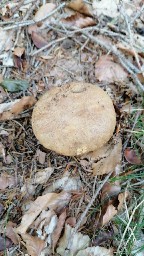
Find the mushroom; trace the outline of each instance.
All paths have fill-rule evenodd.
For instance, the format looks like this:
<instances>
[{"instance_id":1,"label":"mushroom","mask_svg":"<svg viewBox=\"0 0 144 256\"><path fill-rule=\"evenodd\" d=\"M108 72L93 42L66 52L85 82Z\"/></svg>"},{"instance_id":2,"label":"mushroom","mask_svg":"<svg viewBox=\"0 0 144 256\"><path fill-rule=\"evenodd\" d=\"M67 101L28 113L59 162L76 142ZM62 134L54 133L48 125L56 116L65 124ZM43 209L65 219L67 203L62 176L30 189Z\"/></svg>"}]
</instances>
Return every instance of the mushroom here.
<instances>
[{"instance_id":1,"label":"mushroom","mask_svg":"<svg viewBox=\"0 0 144 256\"><path fill-rule=\"evenodd\" d=\"M63 87L55 87L46 92L35 105L32 116L32 125L35 136L44 147L63 155L70 156L81 155L96 150L101 147L106 143L107 143L112 136L116 125L116 116L112 101L105 91L97 86L89 83L81 82L75 82L64 85Z\"/></svg>"}]
</instances>

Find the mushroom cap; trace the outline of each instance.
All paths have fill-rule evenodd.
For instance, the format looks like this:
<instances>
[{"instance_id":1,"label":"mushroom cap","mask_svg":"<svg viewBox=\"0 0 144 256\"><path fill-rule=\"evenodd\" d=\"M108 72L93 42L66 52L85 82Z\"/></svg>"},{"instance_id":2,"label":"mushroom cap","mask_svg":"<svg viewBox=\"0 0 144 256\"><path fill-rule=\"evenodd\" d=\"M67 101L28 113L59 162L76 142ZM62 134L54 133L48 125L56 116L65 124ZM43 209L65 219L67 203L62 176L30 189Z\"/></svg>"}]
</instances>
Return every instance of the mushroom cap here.
<instances>
[{"instance_id":1,"label":"mushroom cap","mask_svg":"<svg viewBox=\"0 0 144 256\"><path fill-rule=\"evenodd\" d=\"M35 105L32 116L32 127L35 135L41 144L46 148L67 156L81 155L97 149L103 146L112 136L116 125L116 116L112 101L105 91L93 84L81 82L73 82L60 87L55 87L46 92Z\"/></svg>"}]
</instances>

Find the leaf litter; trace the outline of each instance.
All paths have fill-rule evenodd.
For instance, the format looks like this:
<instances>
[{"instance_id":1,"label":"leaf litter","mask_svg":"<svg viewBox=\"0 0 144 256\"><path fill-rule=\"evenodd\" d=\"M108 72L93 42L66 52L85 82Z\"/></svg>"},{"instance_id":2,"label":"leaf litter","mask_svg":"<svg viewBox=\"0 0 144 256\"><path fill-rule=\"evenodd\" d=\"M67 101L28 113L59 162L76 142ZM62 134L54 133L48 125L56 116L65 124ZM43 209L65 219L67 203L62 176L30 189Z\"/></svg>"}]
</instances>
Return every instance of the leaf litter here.
<instances>
[{"instance_id":1,"label":"leaf litter","mask_svg":"<svg viewBox=\"0 0 144 256\"><path fill-rule=\"evenodd\" d=\"M142 52L143 42L143 36L136 28L143 25L142 15L134 16L141 7L140 0L130 5L128 0L124 5L126 14L131 20L135 16L137 21L133 23L134 30L129 36L129 31L122 15L114 1L106 6L104 1L93 1L91 6L86 2L80 0L71 2L59 8L59 4L55 2L42 5L38 2L36 6L30 3L19 6L19 3L5 4L0 11L2 16L2 28L0 32L3 39L0 44L0 60L2 64L1 71L0 111L1 115L0 134L1 145L0 150L0 163L1 169L0 183L2 203L4 211L2 209L2 219L6 218L7 209L12 205L10 220L7 224L7 230L6 237L1 237L0 242L1 252L13 246L20 240L21 251L30 255L58 255L81 255L113 255L117 250L112 238L110 247L102 241L102 246L93 246L92 242L94 233L97 240L99 236L95 231L96 227L100 230L104 228L112 231L114 216L120 214L125 210L125 206L129 201L130 192L123 192L119 176L124 169L125 159L122 161L122 140L116 136L97 152L92 152L80 158L71 158L58 155L54 152L46 151L35 138L31 129L31 109L37 100L44 92L54 86L61 86L66 83L75 80L97 83L111 95L117 109L131 101L132 108L135 103L142 101L139 95L139 81L143 84L143 56ZM92 199L95 188L99 187L107 172L111 174L110 179L117 179L112 182L106 182L103 186L98 197L83 219L78 230L77 224L87 206ZM130 139L123 155L130 164L140 164L141 160L135 153ZM127 119L128 114L121 111L116 120L121 124L118 132L123 141L127 139L123 129L128 126ZM29 20L27 32L23 23L18 33L18 23ZM108 51L100 44L98 40L105 42L105 47L112 47ZM114 55L113 49L119 49L120 55ZM133 35L133 48L128 38ZM133 81L133 73L136 74L137 80ZM97 42L91 41L93 34ZM46 50L42 49L50 43ZM62 39L60 44L58 39ZM42 84L42 89L38 90ZM70 248L69 252L66 247Z\"/></svg>"}]
</instances>

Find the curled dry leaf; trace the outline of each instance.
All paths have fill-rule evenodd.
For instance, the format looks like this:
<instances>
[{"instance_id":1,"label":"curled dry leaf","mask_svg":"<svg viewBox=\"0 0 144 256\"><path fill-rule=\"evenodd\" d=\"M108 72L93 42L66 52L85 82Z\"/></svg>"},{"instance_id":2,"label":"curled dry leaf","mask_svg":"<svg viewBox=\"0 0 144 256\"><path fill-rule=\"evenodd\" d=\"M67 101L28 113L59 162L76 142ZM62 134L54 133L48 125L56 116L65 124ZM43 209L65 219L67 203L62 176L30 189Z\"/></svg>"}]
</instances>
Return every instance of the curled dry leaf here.
<instances>
[{"instance_id":1,"label":"curled dry leaf","mask_svg":"<svg viewBox=\"0 0 144 256\"><path fill-rule=\"evenodd\" d=\"M0 190L3 190L7 188L7 187L11 187L16 186L16 180L14 176L9 175L5 173L2 173L0 177Z\"/></svg>"},{"instance_id":2,"label":"curled dry leaf","mask_svg":"<svg viewBox=\"0 0 144 256\"><path fill-rule=\"evenodd\" d=\"M43 228L45 224L45 223L49 224L51 219L52 219L53 216L55 216L55 212L52 210L43 210L36 220L33 222L32 227L37 230L37 234L39 229L43 229Z\"/></svg>"},{"instance_id":3,"label":"curled dry leaf","mask_svg":"<svg viewBox=\"0 0 144 256\"><path fill-rule=\"evenodd\" d=\"M75 26L81 28L82 28L95 25L96 24L94 20L92 19L94 18L88 17L87 17L79 13L76 13L72 15L71 16L61 20L64 23L70 26Z\"/></svg>"},{"instance_id":4,"label":"curled dry leaf","mask_svg":"<svg viewBox=\"0 0 144 256\"><path fill-rule=\"evenodd\" d=\"M25 233L26 231L33 222L41 212L47 208L55 210L56 209L61 209L66 205L67 205L71 197L70 193L62 192L60 193L49 193L45 195L41 196L38 197L33 203L30 208L22 218L21 224L20 225L17 229L17 233Z\"/></svg>"},{"instance_id":5,"label":"curled dry leaf","mask_svg":"<svg viewBox=\"0 0 144 256\"><path fill-rule=\"evenodd\" d=\"M102 226L107 224L118 212L118 211L122 209L124 201L126 200L129 194L127 193L129 192L123 192L125 193L121 193L118 195L118 199L119 203L117 207L117 209L113 204L109 204L104 215L102 217Z\"/></svg>"},{"instance_id":6,"label":"curled dry leaf","mask_svg":"<svg viewBox=\"0 0 144 256\"><path fill-rule=\"evenodd\" d=\"M81 234L80 232L76 233L74 233L74 229L70 227L70 226L66 224L65 227L64 235L63 236L60 240L57 250L57 253L61 255L61 256L65 255L66 251L70 249L69 248L70 245L71 253L70 255L72 256L76 255L78 251L83 249L87 248L90 242L90 238L86 235Z\"/></svg>"},{"instance_id":7,"label":"curled dry leaf","mask_svg":"<svg viewBox=\"0 0 144 256\"><path fill-rule=\"evenodd\" d=\"M120 183L119 181L115 181L114 183L110 183L108 182L104 184L101 195L101 200L106 200L104 199L109 198L113 196L117 196L120 192L121 188Z\"/></svg>"},{"instance_id":8,"label":"curled dry leaf","mask_svg":"<svg viewBox=\"0 0 144 256\"><path fill-rule=\"evenodd\" d=\"M115 255L113 253L113 248L108 249L103 247L97 246L95 247L89 247L83 250L81 250L75 255L78 256L111 256Z\"/></svg>"},{"instance_id":9,"label":"curled dry leaf","mask_svg":"<svg viewBox=\"0 0 144 256\"><path fill-rule=\"evenodd\" d=\"M33 256L37 256L40 255L41 251L43 250L45 246L45 242L39 238L37 237L32 236L28 234L21 234L22 237L26 244L26 247L29 255Z\"/></svg>"},{"instance_id":10,"label":"curled dry leaf","mask_svg":"<svg viewBox=\"0 0 144 256\"><path fill-rule=\"evenodd\" d=\"M54 251L54 250L60 237L62 230L63 229L66 217L66 208L61 214L59 217L57 224L57 226L52 234L52 243L53 253Z\"/></svg>"},{"instance_id":11,"label":"curled dry leaf","mask_svg":"<svg viewBox=\"0 0 144 256\"><path fill-rule=\"evenodd\" d=\"M102 82L112 83L115 82L120 82L125 81L128 75L126 71L124 70L120 64L114 62L112 57L107 55L102 55L96 63L95 68L95 75L98 80Z\"/></svg>"},{"instance_id":12,"label":"curled dry leaf","mask_svg":"<svg viewBox=\"0 0 144 256\"><path fill-rule=\"evenodd\" d=\"M13 54L17 56L17 57L21 57L24 53L25 52L25 48L23 47L16 47L14 50Z\"/></svg>"},{"instance_id":13,"label":"curled dry leaf","mask_svg":"<svg viewBox=\"0 0 144 256\"><path fill-rule=\"evenodd\" d=\"M126 148L124 152L124 155L127 161L132 164L136 164L137 165L142 164L142 163L141 159L137 156L135 151L129 148Z\"/></svg>"},{"instance_id":14,"label":"curled dry leaf","mask_svg":"<svg viewBox=\"0 0 144 256\"><path fill-rule=\"evenodd\" d=\"M74 217L70 217L66 219L66 224L70 225L72 228L75 227L76 223L76 218Z\"/></svg>"},{"instance_id":15,"label":"curled dry leaf","mask_svg":"<svg viewBox=\"0 0 144 256\"><path fill-rule=\"evenodd\" d=\"M9 221L6 226L6 233L4 229L4 231L7 238L8 237L14 244L18 244L18 238L14 230L14 229L16 226L16 224L10 221Z\"/></svg>"},{"instance_id":16,"label":"curled dry leaf","mask_svg":"<svg viewBox=\"0 0 144 256\"><path fill-rule=\"evenodd\" d=\"M41 48L47 45L48 43L41 35L36 32L32 31L31 37L34 44L37 48Z\"/></svg>"},{"instance_id":17,"label":"curled dry leaf","mask_svg":"<svg viewBox=\"0 0 144 256\"><path fill-rule=\"evenodd\" d=\"M36 103L36 99L32 96L26 96L20 99L21 100L16 100L13 102L0 104L0 120L8 120L12 119L19 114L25 110L31 107Z\"/></svg>"},{"instance_id":18,"label":"curled dry leaf","mask_svg":"<svg viewBox=\"0 0 144 256\"><path fill-rule=\"evenodd\" d=\"M84 14L88 16L93 16L91 6L86 3L82 0L74 0L72 1L66 6L80 13Z\"/></svg>"},{"instance_id":19,"label":"curled dry leaf","mask_svg":"<svg viewBox=\"0 0 144 256\"><path fill-rule=\"evenodd\" d=\"M92 163L92 170L94 175L102 175L116 170L116 169L119 165L121 161L122 142L120 138L118 138L117 141L114 141L114 140L109 143L106 144L101 148L88 154L82 157L84 157L89 158Z\"/></svg>"}]
</instances>

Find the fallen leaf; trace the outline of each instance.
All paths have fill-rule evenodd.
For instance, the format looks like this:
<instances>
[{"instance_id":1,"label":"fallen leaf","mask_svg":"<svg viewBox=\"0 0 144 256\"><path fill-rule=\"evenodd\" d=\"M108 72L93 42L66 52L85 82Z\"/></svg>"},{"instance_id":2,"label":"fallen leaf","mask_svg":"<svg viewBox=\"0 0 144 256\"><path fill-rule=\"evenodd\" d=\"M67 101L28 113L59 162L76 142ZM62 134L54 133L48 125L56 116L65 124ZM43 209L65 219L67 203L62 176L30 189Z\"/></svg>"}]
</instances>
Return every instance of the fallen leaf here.
<instances>
[{"instance_id":1,"label":"fallen leaf","mask_svg":"<svg viewBox=\"0 0 144 256\"><path fill-rule=\"evenodd\" d=\"M53 182L53 184L47 188L46 189L44 193L53 192L57 190L57 189L61 189L65 191L70 191L68 192L76 190L78 191L82 188L82 184L79 177L78 176L76 177L63 177Z\"/></svg>"},{"instance_id":2,"label":"fallen leaf","mask_svg":"<svg viewBox=\"0 0 144 256\"><path fill-rule=\"evenodd\" d=\"M102 14L113 18L118 16L119 14L118 6L119 2L119 0L106 0L108 1L103 0L99 1L100 0L93 0L93 6L94 14L98 16L102 15Z\"/></svg>"},{"instance_id":3,"label":"fallen leaf","mask_svg":"<svg viewBox=\"0 0 144 256\"><path fill-rule=\"evenodd\" d=\"M56 5L52 3L47 3L43 5L38 9L38 10L35 15L34 18L35 21L38 22L42 19L44 18L51 12L56 8Z\"/></svg>"},{"instance_id":4,"label":"fallen leaf","mask_svg":"<svg viewBox=\"0 0 144 256\"><path fill-rule=\"evenodd\" d=\"M90 242L90 238L86 235L84 235L81 233L80 232L74 233L74 229L70 227L70 226L66 224L65 227L64 235L63 236L60 240L57 250L57 253L61 255L61 256L65 255L68 250L71 249L70 254L70 256L72 256L76 255L78 251L83 249L87 248ZM70 249L69 247L70 245Z\"/></svg>"},{"instance_id":5,"label":"fallen leaf","mask_svg":"<svg viewBox=\"0 0 144 256\"><path fill-rule=\"evenodd\" d=\"M61 20L64 23L70 26L75 26L81 28L82 28L95 25L96 24L94 20L92 19L94 18L88 17L87 17L79 13L76 13L72 15L71 16Z\"/></svg>"},{"instance_id":6,"label":"fallen leaf","mask_svg":"<svg viewBox=\"0 0 144 256\"><path fill-rule=\"evenodd\" d=\"M59 217L58 221L57 226L52 234L52 243L53 253L54 251L54 250L60 237L62 230L63 229L66 217L66 210L64 210Z\"/></svg>"},{"instance_id":7,"label":"fallen leaf","mask_svg":"<svg viewBox=\"0 0 144 256\"><path fill-rule=\"evenodd\" d=\"M119 165L121 161L122 142L120 138L119 139L118 137L116 142L112 141L111 142L106 144L101 148L88 154L83 156L83 158L89 158L92 164L92 170L94 175L102 175L116 170L116 169Z\"/></svg>"},{"instance_id":8,"label":"fallen leaf","mask_svg":"<svg viewBox=\"0 0 144 256\"><path fill-rule=\"evenodd\" d=\"M17 115L25 110L30 108L31 107L36 103L36 99L32 96L26 96L22 98L21 98L19 102L17 102L12 106L11 111L12 114Z\"/></svg>"},{"instance_id":9,"label":"fallen leaf","mask_svg":"<svg viewBox=\"0 0 144 256\"><path fill-rule=\"evenodd\" d=\"M5 233L6 237L8 237L14 244L18 244L19 240L18 242L18 238L15 232L14 231L15 226L16 228L16 224L10 221L9 221L6 226L6 230Z\"/></svg>"},{"instance_id":10,"label":"fallen leaf","mask_svg":"<svg viewBox=\"0 0 144 256\"><path fill-rule=\"evenodd\" d=\"M47 45L48 43L41 35L33 31L32 32L31 37L34 44L37 48L41 48Z\"/></svg>"},{"instance_id":11,"label":"fallen leaf","mask_svg":"<svg viewBox=\"0 0 144 256\"><path fill-rule=\"evenodd\" d=\"M24 182L26 183L21 187L22 197L24 197L29 198L29 197L34 195L35 193L36 185L35 187L32 183L31 185L31 181L32 180L28 179Z\"/></svg>"},{"instance_id":12,"label":"fallen leaf","mask_svg":"<svg viewBox=\"0 0 144 256\"><path fill-rule=\"evenodd\" d=\"M41 252L44 248L46 245L44 241L37 237L29 235L30 234L21 234L21 235L23 239L26 244L26 247L29 255L34 256L39 256Z\"/></svg>"},{"instance_id":13,"label":"fallen leaf","mask_svg":"<svg viewBox=\"0 0 144 256\"><path fill-rule=\"evenodd\" d=\"M105 200L106 198L110 198L114 196L117 196L120 192L121 188L120 183L119 181L115 181L114 183L108 183L110 182L105 183L102 189L101 198L101 200Z\"/></svg>"},{"instance_id":14,"label":"fallen leaf","mask_svg":"<svg viewBox=\"0 0 144 256\"><path fill-rule=\"evenodd\" d=\"M38 160L40 164L44 164L45 162L46 153L42 151L39 149L37 149L36 154Z\"/></svg>"},{"instance_id":15,"label":"fallen leaf","mask_svg":"<svg viewBox=\"0 0 144 256\"><path fill-rule=\"evenodd\" d=\"M22 98L14 101L14 102L0 104L0 120L10 120L12 119L19 114L25 110L31 107L36 103L36 99L32 96L26 96Z\"/></svg>"},{"instance_id":16,"label":"fallen leaf","mask_svg":"<svg viewBox=\"0 0 144 256\"><path fill-rule=\"evenodd\" d=\"M114 62L112 57L107 55L102 55L96 63L95 68L95 75L98 80L102 82L112 83L115 82L120 82L125 81L128 75L126 71L122 68L120 64Z\"/></svg>"},{"instance_id":17,"label":"fallen leaf","mask_svg":"<svg viewBox=\"0 0 144 256\"><path fill-rule=\"evenodd\" d=\"M42 170L37 170L36 174L35 174L33 183L36 184L43 184L47 182L51 175L54 171L54 168L52 167L48 167Z\"/></svg>"},{"instance_id":18,"label":"fallen leaf","mask_svg":"<svg viewBox=\"0 0 144 256\"><path fill-rule=\"evenodd\" d=\"M56 215L54 211L52 210L42 210L42 211L36 220L33 222L32 227L37 230L37 234L38 233L38 229L43 229L43 228L46 222L46 224L49 224L52 217Z\"/></svg>"},{"instance_id":19,"label":"fallen leaf","mask_svg":"<svg viewBox=\"0 0 144 256\"><path fill-rule=\"evenodd\" d=\"M103 217L102 224L102 226L107 224L117 213L117 211L115 207L111 204L109 205L108 206L106 212Z\"/></svg>"},{"instance_id":20,"label":"fallen leaf","mask_svg":"<svg viewBox=\"0 0 144 256\"><path fill-rule=\"evenodd\" d=\"M29 87L29 83L27 81L23 80L6 79L5 79L0 83L1 86L9 92L15 92L24 91Z\"/></svg>"},{"instance_id":21,"label":"fallen leaf","mask_svg":"<svg viewBox=\"0 0 144 256\"><path fill-rule=\"evenodd\" d=\"M122 209L124 202L128 196L130 194L127 192L123 192L125 193L121 193L118 195L118 199L119 203L117 207L115 207L112 203L108 205L105 213L102 217L102 226L106 225L118 212L118 211Z\"/></svg>"},{"instance_id":22,"label":"fallen leaf","mask_svg":"<svg viewBox=\"0 0 144 256\"><path fill-rule=\"evenodd\" d=\"M97 246L95 247L89 247L83 250L81 250L75 255L78 256L111 256L115 255L113 253L113 248L109 248L109 249L103 247Z\"/></svg>"},{"instance_id":23,"label":"fallen leaf","mask_svg":"<svg viewBox=\"0 0 144 256\"><path fill-rule=\"evenodd\" d=\"M7 249L5 248L9 248L12 247L12 243L11 240L5 237L0 236L0 251L3 251Z\"/></svg>"},{"instance_id":24,"label":"fallen leaf","mask_svg":"<svg viewBox=\"0 0 144 256\"><path fill-rule=\"evenodd\" d=\"M66 205L67 205L71 197L72 196L68 193L66 192L63 192L59 193L49 193L45 195L41 196L38 197L33 203L30 208L22 218L21 224L20 225L17 229L17 233L25 233L26 231L36 218L41 212L47 208L55 210L56 209L61 209Z\"/></svg>"},{"instance_id":25,"label":"fallen leaf","mask_svg":"<svg viewBox=\"0 0 144 256\"><path fill-rule=\"evenodd\" d=\"M56 8L56 5L52 3L47 3L43 5L39 8L34 17L34 21L38 22L42 20L41 19L43 19ZM43 21L42 21L42 25L39 27L42 29L46 28L49 24L53 18L54 17L56 17L57 14L56 14L54 15L53 16L53 17L51 16Z\"/></svg>"},{"instance_id":26,"label":"fallen leaf","mask_svg":"<svg viewBox=\"0 0 144 256\"><path fill-rule=\"evenodd\" d=\"M13 56L11 52L7 52L5 51L0 57L1 57L3 66L8 67L13 67L14 65Z\"/></svg>"},{"instance_id":27,"label":"fallen leaf","mask_svg":"<svg viewBox=\"0 0 144 256\"><path fill-rule=\"evenodd\" d=\"M72 9L80 13L84 14L88 16L93 16L91 6L86 3L82 0L75 0L71 1L70 3L68 3L67 7Z\"/></svg>"},{"instance_id":28,"label":"fallen leaf","mask_svg":"<svg viewBox=\"0 0 144 256\"><path fill-rule=\"evenodd\" d=\"M70 217L66 219L66 224L70 225L71 227L75 227L76 223L76 218L74 217Z\"/></svg>"},{"instance_id":29,"label":"fallen leaf","mask_svg":"<svg viewBox=\"0 0 144 256\"><path fill-rule=\"evenodd\" d=\"M12 46L13 32L9 31L6 31L1 28L0 29L0 39L1 37L0 44L0 52L4 50L8 51Z\"/></svg>"},{"instance_id":30,"label":"fallen leaf","mask_svg":"<svg viewBox=\"0 0 144 256\"><path fill-rule=\"evenodd\" d=\"M124 155L127 161L132 164L136 164L137 165L142 164L142 163L141 159L137 156L135 151L129 148L126 148L124 152Z\"/></svg>"},{"instance_id":31,"label":"fallen leaf","mask_svg":"<svg viewBox=\"0 0 144 256\"><path fill-rule=\"evenodd\" d=\"M24 54L25 50L25 48L23 47L16 47L14 50L13 54L19 57L20 57Z\"/></svg>"},{"instance_id":32,"label":"fallen leaf","mask_svg":"<svg viewBox=\"0 0 144 256\"><path fill-rule=\"evenodd\" d=\"M14 176L9 175L5 173L2 173L0 177L0 189L3 190L7 188L7 187L11 187L16 186L16 180Z\"/></svg>"}]
</instances>

